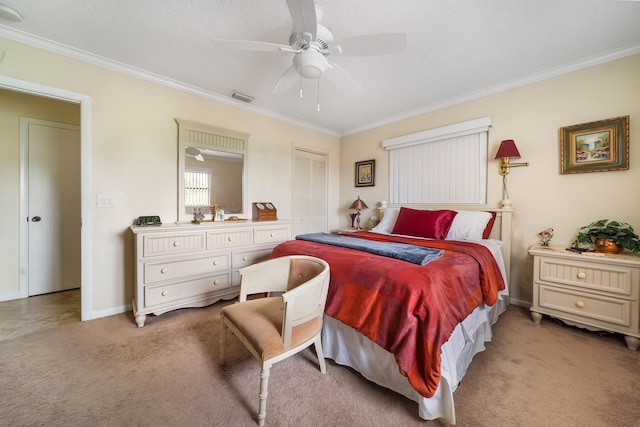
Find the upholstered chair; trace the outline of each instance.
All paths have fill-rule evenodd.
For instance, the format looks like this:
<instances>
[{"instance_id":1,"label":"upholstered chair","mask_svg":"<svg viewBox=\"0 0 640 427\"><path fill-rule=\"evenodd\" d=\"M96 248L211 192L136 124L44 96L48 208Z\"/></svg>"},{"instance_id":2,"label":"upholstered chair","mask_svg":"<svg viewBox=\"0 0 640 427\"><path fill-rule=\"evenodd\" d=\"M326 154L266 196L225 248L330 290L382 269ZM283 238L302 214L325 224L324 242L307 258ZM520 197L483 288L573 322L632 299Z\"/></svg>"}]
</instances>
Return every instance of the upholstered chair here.
<instances>
[{"instance_id":1,"label":"upholstered chair","mask_svg":"<svg viewBox=\"0 0 640 427\"><path fill-rule=\"evenodd\" d=\"M269 260L240 269L241 283L239 299L237 303L224 307L221 311L220 363L224 365L227 334L227 328L238 338L261 364L258 421L260 427L264 425L266 413L266 403L270 370L272 365L314 344L321 372L326 374L326 368L321 341L322 320L328 289L330 272L329 265L323 260L314 257L293 255Z\"/></svg>"}]
</instances>

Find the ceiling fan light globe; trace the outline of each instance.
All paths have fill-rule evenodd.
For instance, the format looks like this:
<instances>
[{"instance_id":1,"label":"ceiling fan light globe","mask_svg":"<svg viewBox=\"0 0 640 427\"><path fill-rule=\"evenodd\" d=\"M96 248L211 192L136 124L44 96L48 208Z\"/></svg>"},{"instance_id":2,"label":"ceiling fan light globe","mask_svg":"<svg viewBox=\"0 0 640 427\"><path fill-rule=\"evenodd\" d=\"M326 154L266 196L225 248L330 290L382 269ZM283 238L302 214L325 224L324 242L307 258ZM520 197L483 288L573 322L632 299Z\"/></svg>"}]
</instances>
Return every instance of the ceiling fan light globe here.
<instances>
[{"instance_id":1,"label":"ceiling fan light globe","mask_svg":"<svg viewBox=\"0 0 640 427\"><path fill-rule=\"evenodd\" d=\"M314 50L306 50L295 55L293 62L294 67L302 77L310 79L317 79L326 71L329 66L329 64L325 56Z\"/></svg>"}]
</instances>

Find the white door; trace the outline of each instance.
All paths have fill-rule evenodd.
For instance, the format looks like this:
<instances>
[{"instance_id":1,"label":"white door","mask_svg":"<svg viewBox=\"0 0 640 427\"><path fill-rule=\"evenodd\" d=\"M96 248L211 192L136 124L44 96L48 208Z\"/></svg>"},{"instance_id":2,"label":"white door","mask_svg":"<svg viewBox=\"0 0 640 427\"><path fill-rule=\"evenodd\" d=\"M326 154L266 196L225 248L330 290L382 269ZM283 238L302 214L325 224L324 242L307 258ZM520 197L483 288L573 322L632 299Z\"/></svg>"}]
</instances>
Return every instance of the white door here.
<instances>
[{"instance_id":1,"label":"white door","mask_svg":"<svg viewBox=\"0 0 640 427\"><path fill-rule=\"evenodd\" d=\"M23 166L28 169L26 185L28 189L27 194L23 193L28 199L28 247L28 292L29 296L77 288L81 285L80 250L81 209L80 202L80 136L79 127L70 125L31 119L21 119L27 121L27 147L28 158Z\"/></svg>"},{"instance_id":2,"label":"white door","mask_svg":"<svg viewBox=\"0 0 640 427\"><path fill-rule=\"evenodd\" d=\"M294 235L316 232L326 232L328 228L327 199L327 170L328 166L327 155L296 148L294 152L294 163L293 205L293 231Z\"/></svg>"}]
</instances>

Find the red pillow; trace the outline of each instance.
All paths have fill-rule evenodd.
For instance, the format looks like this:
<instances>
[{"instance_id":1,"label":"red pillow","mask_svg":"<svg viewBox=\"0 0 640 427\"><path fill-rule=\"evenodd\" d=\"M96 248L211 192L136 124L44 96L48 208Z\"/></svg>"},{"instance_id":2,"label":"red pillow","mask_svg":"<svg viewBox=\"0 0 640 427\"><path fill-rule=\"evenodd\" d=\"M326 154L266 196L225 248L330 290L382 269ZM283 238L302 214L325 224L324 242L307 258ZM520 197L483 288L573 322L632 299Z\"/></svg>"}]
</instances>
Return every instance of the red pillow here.
<instances>
[{"instance_id":1,"label":"red pillow","mask_svg":"<svg viewBox=\"0 0 640 427\"><path fill-rule=\"evenodd\" d=\"M485 228L483 232L483 239L489 239L493 226L494 225L497 213L495 212L489 212L491 213L491 217Z\"/></svg>"},{"instance_id":2,"label":"red pillow","mask_svg":"<svg viewBox=\"0 0 640 427\"><path fill-rule=\"evenodd\" d=\"M392 234L398 234L421 237L440 239L445 239L457 212L450 210L419 210L402 207L399 212Z\"/></svg>"}]
</instances>

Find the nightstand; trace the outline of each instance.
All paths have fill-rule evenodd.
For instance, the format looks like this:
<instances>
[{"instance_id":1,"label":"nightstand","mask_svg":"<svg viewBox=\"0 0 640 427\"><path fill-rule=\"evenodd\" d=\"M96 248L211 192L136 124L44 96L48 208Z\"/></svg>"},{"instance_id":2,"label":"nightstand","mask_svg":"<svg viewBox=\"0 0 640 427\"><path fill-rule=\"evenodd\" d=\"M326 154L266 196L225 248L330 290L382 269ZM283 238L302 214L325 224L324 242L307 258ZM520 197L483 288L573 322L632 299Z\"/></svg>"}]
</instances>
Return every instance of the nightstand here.
<instances>
[{"instance_id":1,"label":"nightstand","mask_svg":"<svg viewBox=\"0 0 640 427\"><path fill-rule=\"evenodd\" d=\"M596 253L575 253L559 247L534 246L528 251L534 258L533 291L533 303L530 310L533 321L539 325L543 314L559 319L568 324L592 330L604 330L623 334L629 350L637 350L640 344L640 256L629 253L615 255Z\"/></svg>"}]
</instances>

